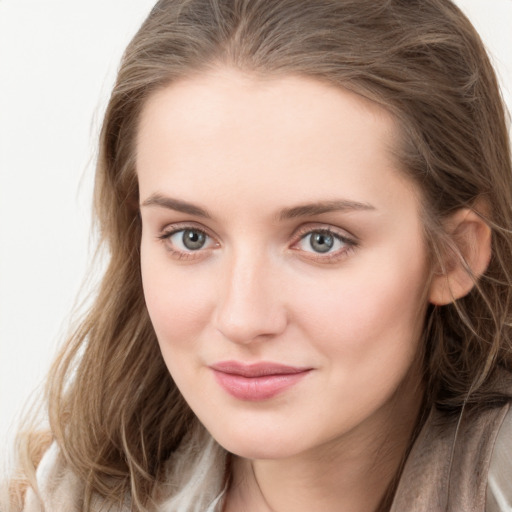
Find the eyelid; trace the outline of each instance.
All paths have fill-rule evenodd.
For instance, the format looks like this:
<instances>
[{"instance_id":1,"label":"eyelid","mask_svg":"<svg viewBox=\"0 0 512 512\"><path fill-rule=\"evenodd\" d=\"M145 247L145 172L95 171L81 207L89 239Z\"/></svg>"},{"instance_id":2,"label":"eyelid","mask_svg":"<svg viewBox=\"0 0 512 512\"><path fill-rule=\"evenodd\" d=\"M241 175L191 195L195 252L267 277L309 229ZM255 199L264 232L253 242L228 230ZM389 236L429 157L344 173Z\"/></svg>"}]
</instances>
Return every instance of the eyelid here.
<instances>
[{"instance_id":1,"label":"eyelid","mask_svg":"<svg viewBox=\"0 0 512 512\"><path fill-rule=\"evenodd\" d=\"M355 244L359 244L359 240L356 236L344 229L329 224L321 223L308 223L299 227L294 233L293 237L296 239L300 239L306 235L313 232L322 232L331 234L345 241Z\"/></svg>"},{"instance_id":2,"label":"eyelid","mask_svg":"<svg viewBox=\"0 0 512 512\"><path fill-rule=\"evenodd\" d=\"M199 223L193 221L188 222L178 222L165 225L164 227L160 229L160 236L170 235L168 234L173 233L182 230L188 230L186 229L196 230L200 231L214 238L216 237L210 232L210 230L203 225Z\"/></svg>"}]
</instances>

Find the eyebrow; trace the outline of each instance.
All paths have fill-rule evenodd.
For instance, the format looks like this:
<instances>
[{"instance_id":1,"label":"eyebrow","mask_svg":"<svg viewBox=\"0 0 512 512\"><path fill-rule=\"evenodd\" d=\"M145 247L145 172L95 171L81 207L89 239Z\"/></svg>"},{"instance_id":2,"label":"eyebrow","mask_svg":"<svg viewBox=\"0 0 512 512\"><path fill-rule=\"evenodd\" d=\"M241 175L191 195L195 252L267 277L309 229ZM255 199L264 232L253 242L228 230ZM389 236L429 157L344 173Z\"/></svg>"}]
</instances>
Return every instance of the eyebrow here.
<instances>
[{"instance_id":1,"label":"eyebrow","mask_svg":"<svg viewBox=\"0 0 512 512\"><path fill-rule=\"evenodd\" d=\"M141 204L142 207L153 206L157 206L176 211L188 214L205 218L211 218L211 215L205 209L190 203L177 199L157 194L153 194Z\"/></svg>"},{"instance_id":2,"label":"eyebrow","mask_svg":"<svg viewBox=\"0 0 512 512\"><path fill-rule=\"evenodd\" d=\"M375 210L375 207L370 204L347 200L334 200L330 201L315 202L284 209L279 214L279 220L286 220L306 216L320 215L320 214L338 211L368 211Z\"/></svg>"},{"instance_id":3,"label":"eyebrow","mask_svg":"<svg viewBox=\"0 0 512 512\"><path fill-rule=\"evenodd\" d=\"M347 200L333 200L327 201L313 202L281 210L277 218L281 221L300 217L317 215L337 211L368 211L375 210L375 207L367 203ZM142 207L153 206L161 207L188 214L205 218L212 218L208 211L194 204L159 194L153 194L141 204Z\"/></svg>"}]
</instances>

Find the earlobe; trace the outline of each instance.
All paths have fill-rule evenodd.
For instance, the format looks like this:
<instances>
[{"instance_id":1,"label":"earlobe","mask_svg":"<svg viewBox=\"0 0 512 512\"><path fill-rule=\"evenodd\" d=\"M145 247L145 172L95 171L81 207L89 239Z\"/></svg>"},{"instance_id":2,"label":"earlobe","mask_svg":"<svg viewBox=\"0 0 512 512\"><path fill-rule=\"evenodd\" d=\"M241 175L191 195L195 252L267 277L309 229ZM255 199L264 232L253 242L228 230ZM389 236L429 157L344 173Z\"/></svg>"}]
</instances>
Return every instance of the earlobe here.
<instances>
[{"instance_id":1,"label":"earlobe","mask_svg":"<svg viewBox=\"0 0 512 512\"><path fill-rule=\"evenodd\" d=\"M429 300L433 305L445 305L465 296L472 290L476 281L486 270L491 257L491 229L479 214L472 210L465 208L457 211L446 222L446 231L452 242L451 246L444 254L437 270L434 274L430 285Z\"/></svg>"}]
</instances>

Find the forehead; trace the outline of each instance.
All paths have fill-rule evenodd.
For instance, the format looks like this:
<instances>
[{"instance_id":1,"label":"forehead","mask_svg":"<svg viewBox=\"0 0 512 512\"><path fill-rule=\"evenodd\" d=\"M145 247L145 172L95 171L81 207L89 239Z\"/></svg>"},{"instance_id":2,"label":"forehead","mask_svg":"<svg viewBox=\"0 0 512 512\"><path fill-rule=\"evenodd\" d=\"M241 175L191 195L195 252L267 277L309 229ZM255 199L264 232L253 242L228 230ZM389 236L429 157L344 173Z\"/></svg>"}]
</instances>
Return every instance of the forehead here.
<instances>
[{"instance_id":1,"label":"forehead","mask_svg":"<svg viewBox=\"0 0 512 512\"><path fill-rule=\"evenodd\" d=\"M377 130L376 138L385 145L396 132L395 122L391 114L374 102L345 88L339 87L307 77L292 75L266 77L239 71L228 67L197 74L170 84L152 94L144 106L139 125L139 142L155 120L156 110L167 131L174 127L178 128L178 136L190 129L200 131L204 139L213 132L216 136L221 128L229 129L244 126L246 136L273 124L274 131L280 128L283 135L298 136L305 135L309 137L311 133L300 133L303 127L315 128L315 122L325 125L331 121L335 121L337 130L346 126L345 136L357 136L358 128ZM251 126L251 132L246 131Z\"/></svg>"},{"instance_id":2,"label":"forehead","mask_svg":"<svg viewBox=\"0 0 512 512\"><path fill-rule=\"evenodd\" d=\"M370 189L389 195L395 192L389 180L405 181L392 154L397 136L396 121L385 109L355 93L308 78L293 76L263 79L229 69L220 69L168 85L151 96L142 110L137 139L137 168L142 196L161 191L155 188L173 190L185 195L195 194L214 195L219 199L226 195L226 185L236 190L239 197L269 196L280 190L296 202L316 201L318 194L324 200L335 199L346 192L363 201Z\"/></svg>"}]
</instances>

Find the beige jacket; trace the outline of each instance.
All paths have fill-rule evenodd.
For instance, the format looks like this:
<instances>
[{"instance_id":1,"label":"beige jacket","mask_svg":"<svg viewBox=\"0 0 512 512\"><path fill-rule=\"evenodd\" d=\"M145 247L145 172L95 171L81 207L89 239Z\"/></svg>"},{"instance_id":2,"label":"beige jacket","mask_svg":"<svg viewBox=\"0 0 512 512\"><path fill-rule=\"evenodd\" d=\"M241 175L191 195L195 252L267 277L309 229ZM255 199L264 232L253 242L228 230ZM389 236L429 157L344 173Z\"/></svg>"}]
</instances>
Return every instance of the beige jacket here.
<instances>
[{"instance_id":1,"label":"beige jacket","mask_svg":"<svg viewBox=\"0 0 512 512\"><path fill-rule=\"evenodd\" d=\"M477 415L464 415L460 418L448 420L437 410L432 411L417 439L406 462L390 512L512 512L512 409L507 405L486 411ZM183 490L178 493L163 489L163 495L173 495L162 502L158 512L222 512L224 477L227 454L205 432L200 451L182 447L170 462L169 482L173 482L173 488ZM75 475L62 463L57 446L53 445L45 455L38 469L38 480L44 507L31 489L27 494L24 512L80 512L82 485ZM127 504L109 512L130 512L129 502ZM94 509L101 512L107 510L99 498Z\"/></svg>"}]
</instances>

